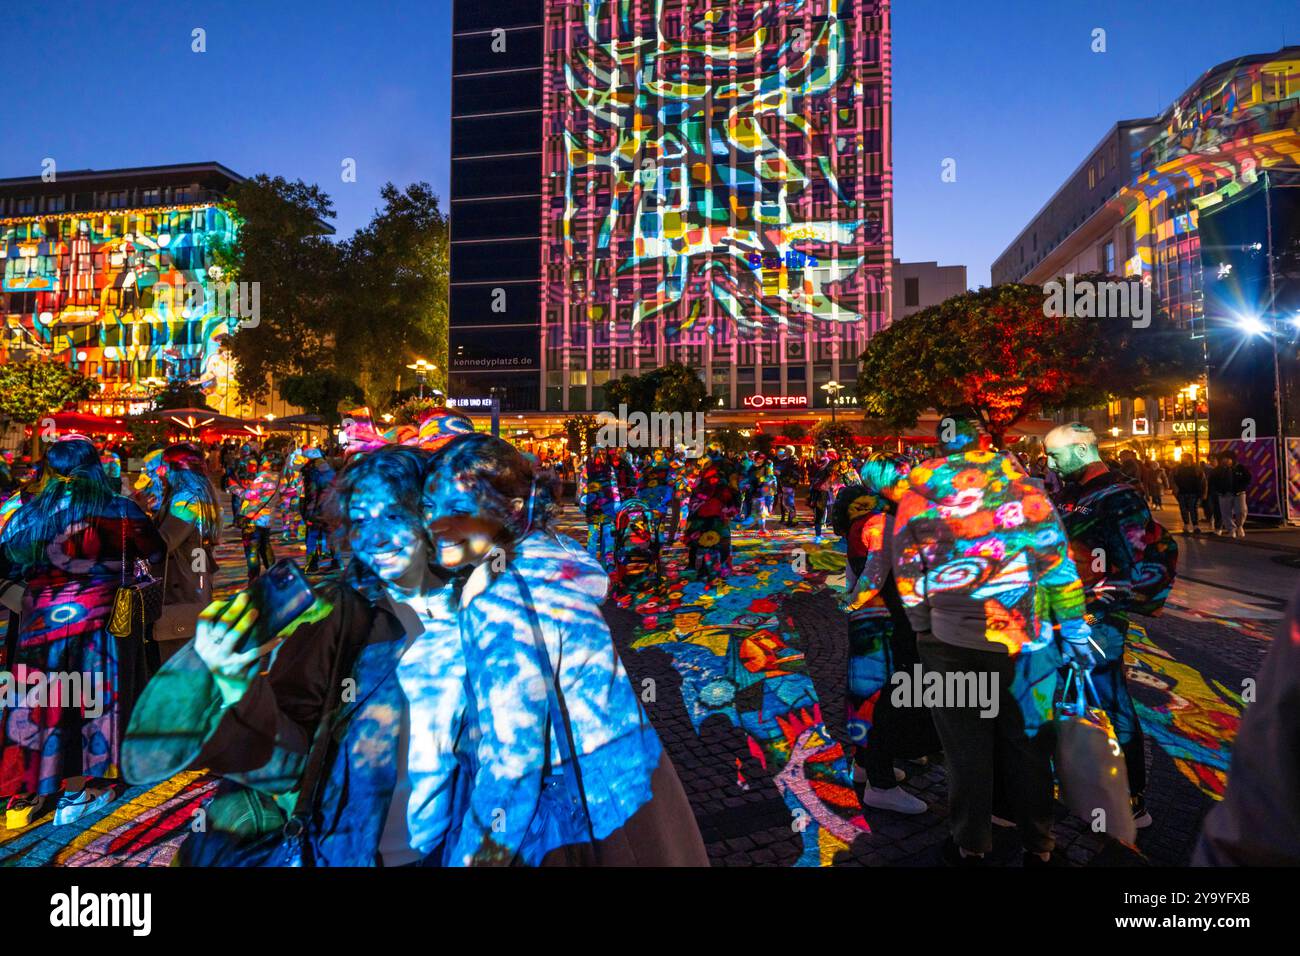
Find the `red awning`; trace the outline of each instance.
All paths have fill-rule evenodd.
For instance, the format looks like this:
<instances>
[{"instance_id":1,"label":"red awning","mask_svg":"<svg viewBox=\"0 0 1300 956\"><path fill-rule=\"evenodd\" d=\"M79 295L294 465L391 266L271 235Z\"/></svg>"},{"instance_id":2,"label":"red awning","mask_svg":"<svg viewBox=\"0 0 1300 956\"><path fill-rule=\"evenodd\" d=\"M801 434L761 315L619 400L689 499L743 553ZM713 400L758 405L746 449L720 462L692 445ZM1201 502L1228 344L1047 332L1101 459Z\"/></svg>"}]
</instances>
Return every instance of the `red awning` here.
<instances>
[{"instance_id":1,"label":"red awning","mask_svg":"<svg viewBox=\"0 0 1300 956\"><path fill-rule=\"evenodd\" d=\"M130 435L130 429L124 418L114 417L106 417L69 410L55 413L47 417L53 420L58 434L79 434L88 436L101 435ZM35 427L40 428L42 423L38 421Z\"/></svg>"}]
</instances>

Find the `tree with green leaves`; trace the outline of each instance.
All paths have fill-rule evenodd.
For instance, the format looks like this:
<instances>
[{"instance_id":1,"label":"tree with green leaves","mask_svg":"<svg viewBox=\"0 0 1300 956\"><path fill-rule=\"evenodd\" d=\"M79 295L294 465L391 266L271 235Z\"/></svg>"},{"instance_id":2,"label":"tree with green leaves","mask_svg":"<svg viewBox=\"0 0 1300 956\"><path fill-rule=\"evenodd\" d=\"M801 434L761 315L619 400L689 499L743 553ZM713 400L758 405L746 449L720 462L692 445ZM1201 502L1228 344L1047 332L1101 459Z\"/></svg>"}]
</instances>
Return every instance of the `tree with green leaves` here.
<instances>
[{"instance_id":1,"label":"tree with green leaves","mask_svg":"<svg viewBox=\"0 0 1300 956\"><path fill-rule=\"evenodd\" d=\"M1176 328L1163 309L1156 308L1147 325L1137 329L1129 318L1098 318L1051 314L1043 288L1034 285L1004 284L961 294L906 318L872 337L862 357L857 386L859 399L868 416L897 429L911 428L926 410L974 418L987 430L997 447L1004 447L1006 432L1035 413L1066 407L1089 407L1116 397L1141 395L1176 388L1199 370L1200 352L1186 330ZM1074 281L1123 281L1111 276L1079 276Z\"/></svg>"},{"instance_id":2,"label":"tree with green leaves","mask_svg":"<svg viewBox=\"0 0 1300 956\"><path fill-rule=\"evenodd\" d=\"M589 451L595 444L597 435L601 426L599 421L594 415L577 415L566 418L562 424L568 441L568 450L570 454L578 455L582 453L584 448Z\"/></svg>"},{"instance_id":3,"label":"tree with green leaves","mask_svg":"<svg viewBox=\"0 0 1300 956\"><path fill-rule=\"evenodd\" d=\"M629 412L641 412L692 413L706 410L710 403L706 386L693 369L683 363L673 362L637 376L627 375L605 384L606 407L615 410L625 403Z\"/></svg>"},{"instance_id":4,"label":"tree with green leaves","mask_svg":"<svg viewBox=\"0 0 1300 956\"><path fill-rule=\"evenodd\" d=\"M354 405L363 401L364 397L361 389L354 381L328 369L285 377L280 383L280 393L284 400L320 416L327 425L337 425L342 419L338 408L342 402Z\"/></svg>"},{"instance_id":5,"label":"tree with green leaves","mask_svg":"<svg viewBox=\"0 0 1300 956\"><path fill-rule=\"evenodd\" d=\"M9 362L0 366L0 416L27 426L35 426L44 417L61 410L67 403L85 399L99 391L101 385L65 363L49 358L37 358L24 362ZM41 429L33 427L31 450L33 457L38 453Z\"/></svg>"},{"instance_id":6,"label":"tree with green leaves","mask_svg":"<svg viewBox=\"0 0 1300 956\"><path fill-rule=\"evenodd\" d=\"M153 394L152 399L153 408L157 410L209 407L207 403L207 397L200 386L186 381L173 379Z\"/></svg>"},{"instance_id":7,"label":"tree with green leaves","mask_svg":"<svg viewBox=\"0 0 1300 956\"><path fill-rule=\"evenodd\" d=\"M296 375L311 370L334 367L337 319L345 306L348 291L341 247L329 239L327 222L335 213L331 198L318 186L261 174L232 187L223 206L237 226L234 241L213 247L214 259L224 281L259 283L262 318L256 326L238 328L229 341L229 350L237 363L236 378L241 395L247 400L263 400L270 394L272 378Z\"/></svg>"},{"instance_id":8,"label":"tree with green leaves","mask_svg":"<svg viewBox=\"0 0 1300 956\"><path fill-rule=\"evenodd\" d=\"M373 407L379 407L400 384L413 384L416 374L406 367L422 357L437 367L426 379L425 390L447 390L449 238L448 220L429 184L421 181L400 190L390 182L380 191L384 205L347 244L343 263L348 277L345 310L338 313L335 369L347 369Z\"/></svg>"},{"instance_id":9,"label":"tree with green leaves","mask_svg":"<svg viewBox=\"0 0 1300 956\"><path fill-rule=\"evenodd\" d=\"M849 425L843 422L831 422L827 421L818 424L813 431L813 440L819 444L823 443L839 451L848 451L854 447L855 430Z\"/></svg>"},{"instance_id":10,"label":"tree with green leaves","mask_svg":"<svg viewBox=\"0 0 1300 956\"><path fill-rule=\"evenodd\" d=\"M750 442L739 430L731 428L724 428L714 431L709 442L717 444L723 452L729 455L739 455L748 449Z\"/></svg>"}]
</instances>

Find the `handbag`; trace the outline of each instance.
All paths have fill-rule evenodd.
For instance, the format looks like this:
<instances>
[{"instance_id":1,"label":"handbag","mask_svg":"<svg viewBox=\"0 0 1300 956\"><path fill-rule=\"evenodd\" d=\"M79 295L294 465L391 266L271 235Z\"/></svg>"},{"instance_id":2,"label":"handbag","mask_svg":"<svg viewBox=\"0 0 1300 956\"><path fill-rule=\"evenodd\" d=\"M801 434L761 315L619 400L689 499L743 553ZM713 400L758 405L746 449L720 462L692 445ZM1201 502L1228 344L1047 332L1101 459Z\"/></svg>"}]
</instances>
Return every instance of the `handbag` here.
<instances>
[{"instance_id":1,"label":"handbag","mask_svg":"<svg viewBox=\"0 0 1300 956\"><path fill-rule=\"evenodd\" d=\"M157 621L162 614L164 597L162 581L151 576L146 562L137 558L135 565L135 580L128 585L126 578L127 559L127 519L124 506L121 511L121 582L114 595L114 600L107 628L111 635L121 638L136 637L143 641L148 633L148 625Z\"/></svg>"},{"instance_id":2,"label":"handbag","mask_svg":"<svg viewBox=\"0 0 1300 956\"><path fill-rule=\"evenodd\" d=\"M199 616L208 605L204 602L186 602L166 603L167 562L165 558L161 592L164 596L164 603L158 618L154 623L150 636L153 642L158 643L189 640L196 635Z\"/></svg>"},{"instance_id":3,"label":"handbag","mask_svg":"<svg viewBox=\"0 0 1300 956\"><path fill-rule=\"evenodd\" d=\"M1126 766L1123 754L1109 717L1100 707L1089 707L1088 696L1096 703L1098 696L1089 673L1070 665L1055 715L1056 743L1054 765L1060 784L1061 800L1075 815L1122 843L1132 845L1136 838ZM1072 683L1076 689L1072 700L1069 695Z\"/></svg>"}]
</instances>

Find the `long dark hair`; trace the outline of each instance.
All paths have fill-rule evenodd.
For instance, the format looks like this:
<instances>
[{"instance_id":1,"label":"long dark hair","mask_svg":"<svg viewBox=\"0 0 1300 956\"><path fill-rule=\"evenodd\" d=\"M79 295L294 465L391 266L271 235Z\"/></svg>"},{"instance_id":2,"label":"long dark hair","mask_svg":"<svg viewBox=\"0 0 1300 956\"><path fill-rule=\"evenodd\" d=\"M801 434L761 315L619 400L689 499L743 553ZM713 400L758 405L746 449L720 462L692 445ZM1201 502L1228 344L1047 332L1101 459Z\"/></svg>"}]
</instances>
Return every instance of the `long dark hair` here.
<instances>
[{"instance_id":1,"label":"long dark hair","mask_svg":"<svg viewBox=\"0 0 1300 956\"><path fill-rule=\"evenodd\" d=\"M39 490L14 516L6 526L0 539L14 557L21 560L33 558L58 535L91 518L109 513L112 503L120 497L107 477L94 444L80 435L57 441L48 448L42 463L43 482Z\"/></svg>"},{"instance_id":2,"label":"long dark hair","mask_svg":"<svg viewBox=\"0 0 1300 956\"><path fill-rule=\"evenodd\" d=\"M220 510L215 489L206 471L205 457L199 448L187 441L167 446L162 455L163 468L162 475L163 498L157 521L165 520L175 500L180 499L192 508L196 525L204 545L211 547L218 542L220 522Z\"/></svg>"},{"instance_id":3,"label":"long dark hair","mask_svg":"<svg viewBox=\"0 0 1300 956\"><path fill-rule=\"evenodd\" d=\"M549 530L555 508L555 483L536 476L530 462L509 442L484 434L472 434L453 440L434 458L424 481L425 497L429 497L431 486L440 482L457 483L465 487L478 502L481 514L503 525L503 538L513 541L531 530ZM513 503L522 498L526 507L518 510Z\"/></svg>"}]
</instances>

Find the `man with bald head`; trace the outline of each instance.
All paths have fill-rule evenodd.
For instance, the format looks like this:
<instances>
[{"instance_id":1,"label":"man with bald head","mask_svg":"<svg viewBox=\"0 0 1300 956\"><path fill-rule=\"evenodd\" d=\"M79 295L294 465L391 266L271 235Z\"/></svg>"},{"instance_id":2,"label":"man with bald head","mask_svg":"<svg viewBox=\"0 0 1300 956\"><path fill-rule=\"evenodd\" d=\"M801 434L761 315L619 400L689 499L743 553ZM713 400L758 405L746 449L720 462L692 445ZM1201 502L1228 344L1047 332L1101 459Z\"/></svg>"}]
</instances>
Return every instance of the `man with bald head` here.
<instances>
[{"instance_id":1,"label":"man with bald head","mask_svg":"<svg viewBox=\"0 0 1300 956\"><path fill-rule=\"evenodd\" d=\"M1143 733L1127 686L1123 658L1131 613L1158 614L1171 587L1177 551L1173 540L1152 517L1142 493L1121 474L1113 471L1101 459L1094 431L1077 422L1055 427L1044 439L1050 466L1065 482L1055 501L1069 538L1069 549L1085 587L1087 620L1103 657L1091 674L1103 706L1110 717L1125 756L1136 826L1146 827L1152 822L1144 801L1146 778Z\"/></svg>"}]
</instances>

